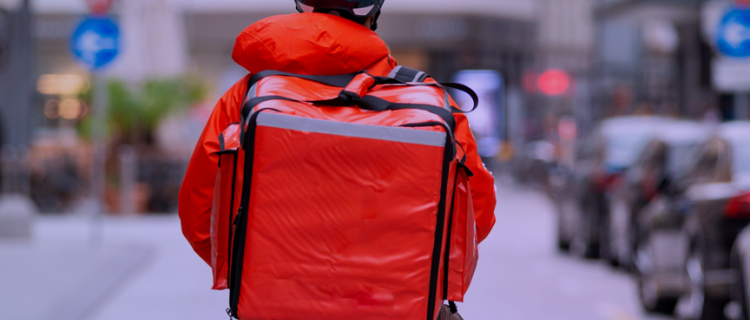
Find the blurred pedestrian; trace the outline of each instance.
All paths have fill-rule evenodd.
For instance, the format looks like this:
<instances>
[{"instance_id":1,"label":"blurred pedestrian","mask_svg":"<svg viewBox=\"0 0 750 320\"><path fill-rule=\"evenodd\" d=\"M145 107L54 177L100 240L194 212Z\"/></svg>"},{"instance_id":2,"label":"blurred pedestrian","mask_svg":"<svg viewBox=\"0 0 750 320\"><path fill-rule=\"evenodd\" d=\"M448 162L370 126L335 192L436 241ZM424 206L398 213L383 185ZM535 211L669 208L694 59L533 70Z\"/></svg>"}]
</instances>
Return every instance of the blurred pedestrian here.
<instances>
[{"instance_id":1,"label":"blurred pedestrian","mask_svg":"<svg viewBox=\"0 0 750 320\"><path fill-rule=\"evenodd\" d=\"M364 70L372 76L387 77L397 66L396 61L390 56L385 44L374 34L383 0L296 0L297 10L302 13L267 18L247 28L237 39L232 56L235 61L253 74L268 70L311 75L334 75L347 74ZM218 102L195 149L180 191L179 210L183 233L200 257L211 266L211 215L218 160L216 153L220 150L218 135L231 124L240 122L241 111L248 90L249 74L233 86ZM465 115L456 113L455 117L456 123L456 136L470 142L464 146L466 157L465 164L473 175L469 181L478 242L485 239L495 223L494 211L496 202L493 176L482 164ZM430 78L425 78L425 82L436 83Z\"/></svg>"}]
</instances>

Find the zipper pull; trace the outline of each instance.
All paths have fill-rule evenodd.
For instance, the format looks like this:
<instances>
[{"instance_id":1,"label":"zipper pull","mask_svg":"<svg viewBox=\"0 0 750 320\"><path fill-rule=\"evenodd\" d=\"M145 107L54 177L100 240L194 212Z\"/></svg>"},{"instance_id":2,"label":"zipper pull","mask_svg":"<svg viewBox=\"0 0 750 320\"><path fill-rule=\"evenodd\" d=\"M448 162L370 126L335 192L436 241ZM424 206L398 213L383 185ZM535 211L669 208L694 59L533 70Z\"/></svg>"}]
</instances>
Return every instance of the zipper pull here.
<instances>
[{"instance_id":1,"label":"zipper pull","mask_svg":"<svg viewBox=\"0 0 750 320\"><path fill-rule=\"evenodd\" d=\"M232 312L230 308L227 308L226 311L227 315L228 315L230 320L234 320L235 318L232 314Z\"/></svg>"},{"instance_id":2,"label":"zipper pull","mask_svg":"<svg viewBox=\"0 0 750 320\"><path fill-rule=\"evenodd\" d=\"M236 231L238 227L239 221L241 217L244 210L243 209L245 208L241 207L238 210L237 216L235 218L232 226L232 230Z\"/></svg>"}]
</instances>

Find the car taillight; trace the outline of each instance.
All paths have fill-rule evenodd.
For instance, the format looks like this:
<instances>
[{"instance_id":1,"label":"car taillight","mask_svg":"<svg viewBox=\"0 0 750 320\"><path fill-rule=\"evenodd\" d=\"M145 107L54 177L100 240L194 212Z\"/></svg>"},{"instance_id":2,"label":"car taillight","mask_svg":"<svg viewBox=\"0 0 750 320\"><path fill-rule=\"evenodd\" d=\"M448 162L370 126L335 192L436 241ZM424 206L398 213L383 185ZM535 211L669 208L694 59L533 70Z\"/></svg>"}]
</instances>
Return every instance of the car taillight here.
<instances>
[{"instance_id":1,"label":"car taillight","mask_svg":"<svg viewBox=\"0 0 750 320\"><path fill-rule=\"evenodd\" d=\"M594 181L597 191L604 192L610 189L618 183L621 176L621 173L613 173L611 174L602 174L595 177Z\"/></svg>"},{"instance_id":2,"label":"car taillight","mask_svg":"<svg viewBox=\"0 0 750 320\"><path fill-rule=\"evenodd\" d=\"M725 212L726 216L730 218L750 217L750 192L730 198L727 204Z\"/></svg>"}]
</instances>

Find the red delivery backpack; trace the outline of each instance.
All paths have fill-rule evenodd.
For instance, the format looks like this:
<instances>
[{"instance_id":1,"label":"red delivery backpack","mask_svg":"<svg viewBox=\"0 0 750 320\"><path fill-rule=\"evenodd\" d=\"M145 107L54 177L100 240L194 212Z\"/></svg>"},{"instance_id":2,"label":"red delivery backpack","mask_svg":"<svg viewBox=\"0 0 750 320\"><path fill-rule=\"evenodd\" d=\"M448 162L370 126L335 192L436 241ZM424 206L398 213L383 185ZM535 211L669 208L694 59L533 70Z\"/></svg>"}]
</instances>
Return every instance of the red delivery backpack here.
<instances>
[{"instance_id":1,"label":"red delivery backpack","mask_svg":"<svg viewBox=\"0 0 750 320\"><path fill-rule=\"evenodd\" d=\"M230 317L245 319L359 319L435 320L444 301L462 301L473 275L478 258L473 210L468 180L472 174L464 165L466 156L453 134L456 125L452 112L462 112L451 103L446 87L467 91L478 104L476 94L464 85L423 82L427 75L413 69L399 68L389 77L375 77L363 72L336 76L312 76L273 71L260 72L250 78L240 123L229 126L219 137L221 150L211 222L212 262L215 289L230 289Z\"/></svg>"}]
</instances>

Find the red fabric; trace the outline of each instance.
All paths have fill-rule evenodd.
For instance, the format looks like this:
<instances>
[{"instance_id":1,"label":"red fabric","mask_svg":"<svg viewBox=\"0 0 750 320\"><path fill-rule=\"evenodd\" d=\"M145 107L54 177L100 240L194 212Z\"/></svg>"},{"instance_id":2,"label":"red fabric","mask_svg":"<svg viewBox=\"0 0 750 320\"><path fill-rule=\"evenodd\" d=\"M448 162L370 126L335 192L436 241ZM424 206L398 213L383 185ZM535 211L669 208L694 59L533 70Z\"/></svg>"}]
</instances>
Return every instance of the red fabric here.
<instances>
[{"instance_id":1,"label":"red fabric","mask_svg":"<svg viewBox=\"0 0 750 320\"><path fill-rule=\"evenodd\" d=\"M248 232L246 240L239 308L239 319L425 319L436 221L437 201L441 195L441 171L444 148L368 138L349 137L259 126L256 131L253 184L261 187L253 188L248 215ZM381 115L351 113L340 117L357 119L356 123L401 123L402 117L397 113L390 113L388 119L381 119ZM264 105L289 112L308 109L310 113L298 117L328 118L326 114L317 109L278 101ZM438 287L438 295L442 296L442 287Z\"/></svg>"},{"instance_id":2,"label":"red fabric","mask_svg":"<svg viewBox=\"0 0 750 320\"><path fill-rule=\"evenodd\" d=\"M276 16L264 19L245 29L237 39L232 57L235 61L253 74L265 70L274 70L315 75L334 75L362 71L381 59L388 57L389 52L385 44L376 33L363 26L346 19L327 14L310 13Z\"/></svg>"},{"instance_id":3,"label":"red fabric","mask_svg":"<svg viewBox=\"0 0 750 320\"><path fill-rule=\"evenodd\" d=\"M268 70L276 70L303 74L332 75L349 73L364 70L373 75L386 76L397 64L388 55L388 50L384 42L373 32L362 26L342 18L326 14L306 13L272 17L262 20L247 28L237 39L232 58L252 73ZM179 200L179 212L183 233L196 252L207 264L211 265L211 211L219 157L213 153L219 151L218 135L232 123L239 122L242 100L247 89L248 76L237 82L218 102L195 149L180 191ZM494 178L484 167L476 151L476 145L465 116L459 114L455 116L457 122L456 137L466 151L468 168L475 174L470 180L472 201L475 212L478 242L486 238L495 223L494 211L495 201Z\"/></svg>"}]
</instances>

